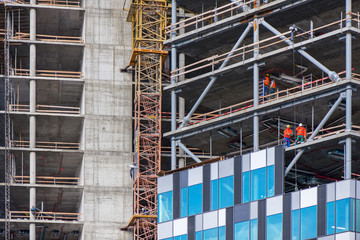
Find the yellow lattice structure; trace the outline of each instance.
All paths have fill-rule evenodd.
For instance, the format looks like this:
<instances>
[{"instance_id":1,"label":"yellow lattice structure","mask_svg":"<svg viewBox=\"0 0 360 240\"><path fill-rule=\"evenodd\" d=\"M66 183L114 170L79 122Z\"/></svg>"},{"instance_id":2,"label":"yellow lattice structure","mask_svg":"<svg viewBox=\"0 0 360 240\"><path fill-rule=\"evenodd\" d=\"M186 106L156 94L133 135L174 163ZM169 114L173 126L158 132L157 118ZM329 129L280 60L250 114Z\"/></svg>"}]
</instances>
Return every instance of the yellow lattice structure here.
<instances>
[{"instance_id":1,"label":"yellow lattice structure","mask_svg":"<svg viewBox=\"0 0 360 240\"><path fill-rule=\"evenodd\" d=\"M163 42L165 39L165 30L167 18L167 4L166 0L134 0L131 4L129 16L133 24L133 50L130 63L135 69L135 97L134 106L135 110L134 161L135 168L134 175L134 204L133 213L135 217L131 224L134 228L134 239L157 239L157 233L156 229L157 221L157 174L160 170L161 166L161 91L162 65L167 53L163 48Z\"/></svg>"}]
</instances>

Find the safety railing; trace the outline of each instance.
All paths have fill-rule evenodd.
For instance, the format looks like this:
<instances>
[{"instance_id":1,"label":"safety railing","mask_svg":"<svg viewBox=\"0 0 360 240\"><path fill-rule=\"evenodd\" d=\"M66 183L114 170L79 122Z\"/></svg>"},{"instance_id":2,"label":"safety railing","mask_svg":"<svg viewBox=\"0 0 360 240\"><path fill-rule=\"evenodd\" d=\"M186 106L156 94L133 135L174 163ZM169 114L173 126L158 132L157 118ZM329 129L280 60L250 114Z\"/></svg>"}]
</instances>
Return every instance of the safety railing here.
<instances>
[{"instance_id":1,"label":"safety railing","mask_svg":"<svg viewBox=\"0 0 360 240\"><path fill-rule=\"evenodd\" d=\"M73 7L80 7L81 5L81 0L37 0L37 4L46 5L51 5Z\"/></svg>"},{"instance_id":2,"label":"safety railing","mask_svg":"<svg viewBox=\"0 0 360 240\"><path fill-rule=\"evenodd\" d=\"M328 78L330 77L325 77L320 79L305 83L305 84L294 87L263 96L260 96L259 99L260 104L264 104L293 96L296 94L303 93L334 83ZM190 125L197 124L201 122L207 121L221 117L233 114L237 112L245 110L253 107L253 99L226 107L202 114L199 114L191 118ZM353 74L353 79L360 80L360 74ZM344 75L345 71L338 73L339 76ZM202 120L197 120L200 118Z\"/></svg>"},{"instance_id":3,"label":"safety railing","mask_svg":"<svg viewBox=\"0 0 360 240\"><path fill-rule=\"evenodd\" d=\"M82 72L68 71L62 71L42 70L36 70L36 76L43 77L62 78L73 78L80 79L84 78L83 74ZM19 69L12 68L10 71L11 75L16 76L30 76L30 69Z\"/></svg>"},{"instance_id":4,"label":"safety railing","mask_svg":"<svg viewBox=\"0 0 360 240\"><path fill-rule=\"evenodd\" d=\"M22 4L27 3L21 0L1 0L0 3L0 4L3 3L8 4L6 3L11 3Z\"/></svg>"},{"instance_id":5,"label":"safety railing","mask_svg":"<svg viewBox=\"0 0 360 240\"><path fill-rule=\"evenodd\" d=\"M36 112L43 113L52 113L57 114L55 113L62 114L80 114L80 108L78 107L61 106L47 105L36 105ZM30 110L30 105L14 104L10 104L8 109L9 109L10 112L29 112Z\"/></svg>"},{"instance_id":6,"label":"safety railing","mask_svg":"<svg viewBox=\"0 0 360 240\"><path fill-rule=\"evenodd\" d=\"M83 38L82 37L66 36L50 35L38 34L36 35L36 39L37 41L52 42L70 43L74 43L83 44L84 42ZM28 33L17 32L11 37L9 38L12 40L30 40L30 34ZM0 29L0 33L1 35L1 31Z\"/></svg>"},{"instance_id":7,"label":"safety railing","mask_svg":"<svg viewBox=\"0 0 360 240\"><path fill-rule=\"evenodd\" d=\"M294 35L290 30L278 36L273 36L255 43L249 44L232 51L221 54L217 54L212 56L187 65L178 69L171 71L171 76L181 80L180 76L185 75L184 79L195 77L201 74L205 71L212 73L219 68L220 64L227 60L236 59L236 61L245 63L246 60L253 59L255 46L260 53L260 55L273 51L275 46L289 48L289 46L284 42L292 39L294 44L300 44L307 40L312 40L325 34L344 28L344 23L349 19L358 23L359 15L355 13L352 17L342 18L340 20L315 28L314 29L310 23L310 30L306 31L300 31ZM232 56L227 57L231 52ZM280 37L284 37L284 39L279 39Z\"/></svg>"},{"instance_id":8,"label":"safety railing","mask_svg":"<svg viewBox=\"0 0 360 240\"><path fill-rule=\"evenodd\" d=\"M60 221L77 221L81 220L82 213L72 213L52 212L40 212L36 211L35 214L35 220L41 220ZM10 211L10 219L30 219L30 214L33 214L29 211Z\"/></svg>"},{"instance_id":9,"label":"safety railing","mask_svg":"<svg viewBox=\"0 0 360 240\"><path fill-rule=\"evenodd\" d=\"M210 153L200 149L196 148L188 148L191 152L197 156L199 156L210 157L211 155ZM164 154L170 154L171 152L171 147L163 146L161 148L161 152ZM180 150L180 148L178 147L175 149Z\"/></svg>"},{"instance_id":10,"label":"safety railing","mask_svg":"<svg viewBox=\"0 0 360 240\"><path fill-rule=\"evenodd\" d=\"M169 34L175 31L186 28L190 28L192 30L197 30L201 28L217 22L217 21L226 19L233 16L239 12L244 13L248 13L251 9L255 9L259 8L265 4L276 1L274 0L237 0L209 11L205 12L183 20L171 25L166 28L166 33Z\"/></svg>"},{"instance_id":11,"label":"safety railing","mask_svg":"<svg viewBox=\"0 0 360 240\"><path fill-rule=\"evenodd\" d=\"M80 181L80 178L74 177L57 177L41 176L37 176L36 179L36 184L42 184L61 185L79 185ZM29 184L30 182L30 176L12 176L13 182L17 184Z\"/></svg>"},{"instance_id":12,"label":"safety railing","mask_svg":"<svg viewBox=\"0 0 360 240\"><path fill-rule=\"evenodd\" d=\"M59 142L52 142L40 141L36 141L36 148L56 149L57 149L78 150L80 146L80 143ZM30 142L26 140L11 140L10 143L10 147L19 148L26 148L30 147Z\"/></svg>"}]
</instances>

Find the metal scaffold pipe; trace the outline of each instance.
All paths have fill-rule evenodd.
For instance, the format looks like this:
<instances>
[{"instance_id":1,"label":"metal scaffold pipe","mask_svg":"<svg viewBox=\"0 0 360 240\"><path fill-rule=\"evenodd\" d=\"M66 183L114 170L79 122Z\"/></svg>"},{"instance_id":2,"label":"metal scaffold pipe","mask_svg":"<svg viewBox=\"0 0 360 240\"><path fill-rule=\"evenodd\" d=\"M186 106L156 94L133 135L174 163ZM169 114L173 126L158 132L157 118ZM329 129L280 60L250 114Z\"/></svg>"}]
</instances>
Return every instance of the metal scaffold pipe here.
<instances>
[{"instance_id":1,"label":"metal scaffold pipe","mask_svg":"<svg viewBox=\"0 0 360 240\"><path fill-rule=\"evenodd\" d=\"M175 90L171 90L171 129L172 131L176 130L176 126L177 104L177 98ZM171 170L176 169L176 141L174 137L172 137L171 140ZM172 71L176 70L177 66L177 50L175 46L176 45L172 45L171 50L171 71ZM172 0L171 17L171 22L173 26L176 24L177 20L177 7L176 0ZM177 81L176 77L172 77L171 80L171 84L175 84ZM172 38L176 37L176 31L171 32L171 38Z\"/></svg>"}]
</instances>

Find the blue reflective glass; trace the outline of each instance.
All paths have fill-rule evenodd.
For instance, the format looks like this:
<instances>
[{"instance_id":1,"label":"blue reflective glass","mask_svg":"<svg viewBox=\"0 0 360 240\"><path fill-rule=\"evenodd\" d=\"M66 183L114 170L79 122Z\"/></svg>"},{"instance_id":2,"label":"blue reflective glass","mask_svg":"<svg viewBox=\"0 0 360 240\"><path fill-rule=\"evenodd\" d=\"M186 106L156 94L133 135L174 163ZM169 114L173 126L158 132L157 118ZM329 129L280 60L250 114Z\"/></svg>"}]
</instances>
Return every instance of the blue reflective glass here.
<instances>
[{"instance_id":1,"label":"blue reflective glass","mask_svg":"<svg viewBox=\"0 0 360 240\"><path fill-rule=\"evenodd\" d=\"M264 199L266 196L266 168L261 168L259 169L258 169L251 171L251 201L259 200L260 199Z\"/></svg>"},{"instance_id":2,"label":"blue reflective glass","mask_svg":"<svg viewBox=\"0 0 360 240\"><path fill-rule=\"evenodd\" d=\"M336 201L336 233L339 233L349 231L354 231L354 201L355 200L347 198L349 199L344 199Z\"/></svg>"},{"instance_id":3,"label":"blue reflective glass","mask_svg":"<svg viewBox=\"0 0 360 240\"><path fill-rule=\"evenodd\" d=\"M163 193L159 194L158 195L158 220L160 223L166 221L172 220L173 216L173 192L171 191Z\"/></svg>"},{"instance_id":4,"label":"blue reflective glass","mask_svg":"<svg viewBox=\"0 0 360 240\"><path fill-rule=\"evenodd\" d=\"M185 217L187 216L188 204L188 190L186 186L185 188L181 188L181 193L180 191L181 199L181 204L180 213L181 217Z\"/></svg>"},{"instance_id":5,"label":"blue reflective glass","mask_svg":"<svg viewBox=\"0 0 360 240\"><path fill-rule=\"evenodd\" d=\"M318 237L317 236L317 206L311 206L313 207L309 207L301 209L301 215L300 213L301 222L300 226L301 232L301 240L309 239Z\"/></svg>"},{"instance_id":6,"label":"blue reflective glass","mask_svg":"<svg viewBox=\"0 0 360 240\"><path fill-rule=\"evenodd\" d=\"M250 221L250 240L257 240L258 238L258 220L256 219L254 219Z\"/></svg>"},{"instance_id":7,"label":"blue reflective glass","mask_svg":"<svg viewBox=\"0 0 360 240\"><path fill-rule=\"evenodd\" d=\"M245 221L243 222L235 223L234 230L234 240L249 240L249 232L250 230L249 225L249 221Z\"/></svg>"},{"instance_id":8,"label":"blue reflective glass","mask_svg":"<svg viewBox=\"0 0 360 240\"><path fill-rule=\"evenodd\" d=\"M189 197L188 195L189 201L189 205L188 203L189 208L188 211L189 215L191 215L198 214L202 212L202 207L203 197L202 188L202 184L198 184L189 187Z\"/></svg>"},{"instance_id":9,"label":"blue reflective glass","mask_svg":"<svg viewBox=\"0 0 360 240\"><path fill-rule=\"evenodd\" d=\"M243 172L242 179L243 180L242 185L243 183L242 192L242 202L245 203L250 201L250 173L248 172Z\"/></svg>"},{"instance_id":10,"label":"blue reflective glass","mask_svg":"<svg viewBox=\"0 0 360 240\"><path fill-rule=\"evenodd\" d=\"M221 226L223 227L219 227L219 238L217 239L222 240L226 240L226 230L225 226Z\"/></svg>"},{"instance_id":11,"label":"blue reflective glass","mask_svg":"<svg viewBox=\"0 0 360 240\"><path fill-rule=\"evenodd\" d=\"M267 167L267 197L271 197L275 195L274 185L275 177L275 166L273 165Z\"/></svg>"},{"instance_id":12,"label":"blue reflective glass","mask_svg":"<svg viewBox=\"0 0 360 240\"><path fill-rule=\"evenodd\" d=\"M327 235L335 234L335 202L328 202L327 205L327 223L326 227L327 231Z\"/></svg>"},{"instance_id":13,"label":"blue reflective glass","mask_svg":"<svg viewBox=\"0 0 360 240\"><path fill-rule=\"evenodd\" d=\"M172 238L167 238L165 239L160 239L163 240L172 240Z\"/></svg>"},{"instance_id":14,"label":"blue reflective glass","mask_svg":"<svg viewBox=\"0 0 360 240\"><path fill-rule=\"evenodd\" d=\"M223 208L228 207L233 205L234 191L234 189L233 184L234 186L233 180L233 176L228 176L230 177L227 177L219 179L219 208Z\"/></svg>"},{"instance_id":15,"label":"blue reflective glass","mask_svg":"<svg viewBox=\"0 0 360 240\"><path fill-rule=\"evenodd\" d=\"M203 233L203 240L217 240L218 236L218 229L216 228L212 228L214 229L205 230Z\"/></svg>"},{"instance_id":16,"label":"blue reflective glass","mask_svg":"<svg viewBox=\"0 0 360 240\"><path fill-rule=\"evenodd\" d=\"M266 227L267 234L267 238L265 239L272 240L282 240L282 214L275 214L277 215L272 215L267 217L267 229Z\"/></svg>"},{"instance_id":17,"label":"blue reflective glass","mask_svg":"<svg viewBox=\"0 0 360 240\"><path fill-rule=\"evenodd\" d=\"M360 200L356 200L356 231L359 232L360 232Z\"/></svg>"},{"instance_id":18,"label":"blue reflective glass","mask_svg":"<svg viewBox=\"0 0 360 240\"><path fill-rule=\"evenodd\" d=\"M300 210L297 209L292 211L292 235L291 239L294 240L300 240Z\"/></svg>"},{"instance_id":19,"label":"blue reflective glass","mask_svg":"<svg viewBox=\"0 0 360 240\"><path fill-rule=\"evenodd\" d=\"M187 235L183 235L175 237L172 239L177 240L187 240Z\"/></svg>"},{"instance_id":20,"label":"blue reflective glass","mask_svg":"<svg viewBox=\"0 0 360 240\"><path fill-rule=\"evenodd\" d=\"M218 209L218 195L219 197L218 190L218 180L216 179L217 180L212 180L211 183L211 210L215 210Z\"/></svg>"},{"instance_id":21,"label":"blue reflective glass","mask_svg":"<svg viewBox=\"0 0 360 240\"><path fill-rule=\"evenodd\" d=\"M199 231L195 233L195 240L202 240L202 231Z\"/></svg>"}]
</instances>

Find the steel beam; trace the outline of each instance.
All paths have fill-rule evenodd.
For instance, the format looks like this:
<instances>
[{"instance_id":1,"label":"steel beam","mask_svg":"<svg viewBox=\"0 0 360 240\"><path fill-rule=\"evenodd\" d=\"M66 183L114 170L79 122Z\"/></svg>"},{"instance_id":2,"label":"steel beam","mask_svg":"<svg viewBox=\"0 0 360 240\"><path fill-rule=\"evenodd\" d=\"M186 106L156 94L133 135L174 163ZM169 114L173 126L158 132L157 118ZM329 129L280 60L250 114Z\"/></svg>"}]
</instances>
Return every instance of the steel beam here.
<instances>
[{"instance_id":1,"label":"steel beam","mask_svg":"<svg viewBox=\"0 0 360 240\"><path fill-rule=\"evenodd\" d=\"M312 134L307 141L308 142L313 140L314 138L325 124L332 115L336 109L337 109L341 102L346 96L345 93L341 93L338 99L337 100L323 119ZM286 169L284 177L285 176L289 173L292 168L303 154L305 150L303 149L297 153L297 154Z\"/></svg>"},{"instance_id":2,"label":"steel beam","mask_svg":"<svg viewBox=\"0 0 360 240\"><path fill-rule=\"evenodd\" d=\"M180 125L180 129L185 126L193 114L197 109L202 101L218 78L220 76L213 76L207 86L202 93L190 111L187 115L183 120L182 124ZM242 34L236 43L233 47L231 51L221 65L218 70L219 70L225 67L228 63L230 59L230 58L234 53L234 52L240 45L243 41L250 30L252 26L252 23L249 23L247 27Z\"/></svg>"},{"instance_id":3,"label":"steel beam","mask_svg":"<svg viewBox=\"0 0 360 240\"><path fill-rule=\"evenodd\" d=\"M341 79L335 72L330 70L314 58L309 54L303 50L299 49L297 52L307 59L320 69L327 74L332 81L340 81ZM262 24L270 31L275 35L277 36L290 46L293 46L293 42L289 40L287 40L285 36L284 36L277 30L264 20L262 20Z\"/></svg>"},{"instance_id":4,"label":"steel beam","mask_svg":"<svg viewBox=\"0 0 360 240\"><path fill-rule=\"evenodd\" d=\"M182 149L183 149L186 154L187 154L194 160L198 163L199 163L202 161L197 157L188 149L187 149L185 145L184 145L179 141L177 141L178 146Z\"/></svg>"}]
</instances>

